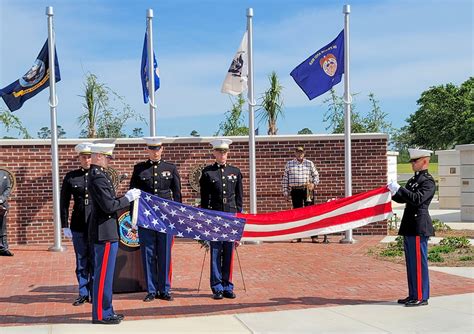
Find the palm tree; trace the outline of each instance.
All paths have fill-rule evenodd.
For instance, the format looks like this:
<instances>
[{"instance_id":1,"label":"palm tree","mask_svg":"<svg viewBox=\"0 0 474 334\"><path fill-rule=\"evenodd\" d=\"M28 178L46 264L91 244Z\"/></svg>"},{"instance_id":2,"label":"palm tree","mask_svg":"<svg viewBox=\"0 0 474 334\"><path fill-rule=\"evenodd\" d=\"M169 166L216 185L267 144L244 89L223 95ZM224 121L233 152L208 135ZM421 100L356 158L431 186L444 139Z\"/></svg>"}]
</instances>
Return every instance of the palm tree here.
<instances>
[{"instance_id":1,"label":"palm tree","mask_svg":"<svg viewBox=\"0 0 474 334\"><path fill-rule=\"evenodd\" d=\"M86 77L86 82L84 88L84 95L79 95L85 99L83 105L84 113L79 116L78 120L81 126L87 125L87 138L96 138L97 134L96 125L98 116L102 112L107 109L108 103L108 91L105 85L97 81L97 77L93 74L89 73Z\"/></svg>"},{"instance_id":2,"label":"palm tree","mask_svg":"<svg viewBox=\"0 0 474 334\"><path fill-rule=\"evenodd\" d=\"M281 95L283 88L278 79L277 75L275 71L274 71L269 75L270 87L267 91L265 91L261 98L260 108L257 110L260 111L260 118L268 123L268 135L276 135L278 131L276 125L278 117L283 114L283 100Z\"/></svg>"}]
</instances>

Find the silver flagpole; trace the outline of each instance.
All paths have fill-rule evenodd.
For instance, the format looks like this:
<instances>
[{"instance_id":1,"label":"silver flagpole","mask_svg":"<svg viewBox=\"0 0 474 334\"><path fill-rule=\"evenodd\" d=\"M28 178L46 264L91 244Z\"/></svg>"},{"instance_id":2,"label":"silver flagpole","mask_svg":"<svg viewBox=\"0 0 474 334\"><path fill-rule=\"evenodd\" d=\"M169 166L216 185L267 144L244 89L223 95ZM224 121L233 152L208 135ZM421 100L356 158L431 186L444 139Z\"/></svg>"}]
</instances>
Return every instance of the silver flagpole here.
<instances>
[{"instance_id":1,"label":"silver flagpole","mask_svg":"<svg viewBox=\"0 0 474 334\"><path fill-rule=\"evenodd\" d=\"M352 100L350 92L350 81L349 68L350 54L349 45L350 47L349 38L349 25L350 5L343 5L344 23L344 98L345 114L344 125L345 131L344 135L345 143L345 196L348 197L352 195L352 177L351 154L351 106ZM345 237L339 242L344 243L353 243L354 241L352 237L352 229L345 231Z\"/></svg>"},{"instance_id":2,"label":"silver flagpole","mask_svg":"<svg viewBox=\"0 0 474 334\"><path fill-rule=\"evenodd\" d=\"M59 178L58 155L57 125L56 114L57 100L56 95L55 84L55 42L53 32L53 7L49 6L45 8L48 22L48 40L49 62L49 84L50 96L49 100L51 124L51 140L52 162L53 209L54 233L54 245L48 249L51 251L62 251L65 249L61 244L61 236L60 213Z\"/></svg>"},{"instance_id":3,"label":"silver flagpole","mask_svg":"<svg viewBox=\"0 0 474 334\"><path fill-rule=\"evenodd\" d=\"M153 40L152 27L153 13L153 9L147 9L147 29L148 65L148 90L149 98L150 114L149 118L150 124L150 136L156 136L156 127L155 129L156 121L156 109L154 96L155 88L154 76L155 74L154 64L153 49Z\"/></svg>"},{"instance_id":4,"label":"silver flagpole","mask_svg":"<svg viewBox=\"0 0 474 334\"><path fill-rule=\"evenodd\" d=\"M256 194L256 168L255 145L255 130L254 109L255 105L254 98L253 64L253 30L252 26L253 8L247 8L247 23L248 45L248 93L249 115L249 161L250 187L250 213L254 214L257 213Z\"/></svg>"}]
</instances>

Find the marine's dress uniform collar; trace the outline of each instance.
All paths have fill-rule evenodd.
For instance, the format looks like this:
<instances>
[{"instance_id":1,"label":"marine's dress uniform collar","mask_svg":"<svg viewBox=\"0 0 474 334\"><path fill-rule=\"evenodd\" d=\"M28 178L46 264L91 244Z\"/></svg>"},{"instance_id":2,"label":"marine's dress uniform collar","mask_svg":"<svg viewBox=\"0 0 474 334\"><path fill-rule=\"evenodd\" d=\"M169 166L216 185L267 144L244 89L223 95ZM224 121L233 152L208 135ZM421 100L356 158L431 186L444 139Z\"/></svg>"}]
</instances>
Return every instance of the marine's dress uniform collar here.
<instances>
[{"instance_id":1,"label":"marine's dress uniform collar","mask_svg":"<svg viewBox=\"0 0 474 334\"><path fill-rule=\"evenodd\" d=\"M426 169L424 170L423 170L415 172L415 176L421 175L423 174L427 174L428 172L428 170Z\"/></svg>"},{"instance_id":2,"label":"marine's dress uniform collar","mask_svg":"<svg viewBox=\"0 0 474 334\"><path fill-rule=\"evenodd\" d=\"M219 164L217 161L213 164L218 168L222 168L220 169L227 167L227 163L223 164Z\"/></svg>"},{"instance_id":3,"label":"marine's dress uniform collar","mask_svg":"<svg viewBox=\"0 0 474 334\"><path fill-rule=\"evenodd\" d=\"M91 167L89 168L94 169L101 171L105 171L105 168L98 165L91 164Z\"/></svg>"},{"instance_id":4,"label":"marine's dress uniform collar","mask_svg":"<svg viewBox=\"0 0 474 334\"><path fill-rule=\"evenodd\" d=\"M159 161L154 161L150 159L148 159L148 163L152 165L159 165L161 163L162 159L158 160Z\"/></svg>"}]
</instances>

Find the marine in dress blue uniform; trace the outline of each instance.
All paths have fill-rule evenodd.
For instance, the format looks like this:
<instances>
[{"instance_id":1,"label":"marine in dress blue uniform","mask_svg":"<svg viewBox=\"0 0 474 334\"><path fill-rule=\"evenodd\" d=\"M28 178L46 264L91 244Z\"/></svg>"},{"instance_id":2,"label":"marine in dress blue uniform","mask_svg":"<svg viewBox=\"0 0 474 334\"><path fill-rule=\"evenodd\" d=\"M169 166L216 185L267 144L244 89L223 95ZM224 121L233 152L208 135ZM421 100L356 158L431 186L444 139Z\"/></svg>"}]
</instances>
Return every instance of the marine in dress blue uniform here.
<instances>
[{"instance_id":1,"label":"marine in dress blue uniform","mask_svg":"<svg viewBox=\"0 0 474 334\"><path fill-rule=\"evenodd\" d=\"M204 168L200 180L201 208L233 213L242 212L243 204L243 197L242 174L238 168L227 163L227 155L232 141L228 139L218 139L210 142L213 147L213 153L216 159L215 163ZM234 242L210 241L210 248L211 257L210 266L210 284L214 299L231 298L235 298L234 287L232 280Z\"/></svg>"},{"instance_id":2,"label":"marine in dress blue uniform","mask_svg":"<svg viewBox=\"0 0 474 334\"><path fill-rule=\"evenodd\" d=\"M92 322L98 324L119 324L125 316L115 313L112 304L112 288L116 257L118 249L118 243L119 237L117 229L117 211L123 209L128 208L131 202L140 196L140 191L136 189L131 189L122 197L117 198L114 186L111 178L106 169L108 165L108 160L112 155L114 144L95 144L91 146L92 160L88 182L90 190L91 206L91 214L89 228L89 236L94 248L94 272L93 293Z\"/></svg>"},{"instance_id":3,"label":"marine in dress blue uniform","mask_svg":"<svg viewBox=\"0 0 474 334\"><path fill-rule=\"evenodd\" d=\"M420 149L409 149L410 159L412 168L415 173L413 177L409 179L405 187L401 187L395 182L390 183L388 186L392 194L392 199L399 203L406 203L406 205L398 234L404 236L404 248L407 272L408 288L408 297L396 301L408 307L427 305L429 297L430 291L428 267L428 239L435 234L428 208L435 193L436 186L433 177L428 173L429 159L432 151Z\"/></svg>"},{"instance_id":4,"label":"marine in dress blue uniform","mask_svg":"<svg viewBox=\"0 0 474 334\"><path fill-rule=\"evenodd\" d=\"M13 256L13 253L9 249L7 239L7 228L6 224L7 218L6 220L9 207L8 203L8 199L11 193L12 187L11 181L9 176L7 172L0 170L0 256Z\"/></svg>"},{"instance_id":5,"label":"marine in dress blue uniform","mask_svg":"<svg viewBox=\"0 0 474 334\"><path fill-rule=\"evenodd\" d=\"M143 300L148 303L156 298L169 301L173 299L170 293L172 278L172 268L171 253L172 245L174 240L171 234L162 233L141 227L138 228L141 252L147 285L147 294ZM161 156L163 151L163 147L162 143L163 137L145 137L149 159L135 165L130 184L130 188L137 188L143 191L160 197L182 203L181 186L180 177L177 169L174 164L162 160Z\"/></svg>"},{"instance_id":6,"label":"marine in dress blue uniform","mask_svg":"<svg viewBox=\"0 0 474 334\"><path fill-rule=\"evenodd\" d=\"M93 144L87 142L76 145L75 150L79 155L80 168L69 172L64 177L61 189L60 202L61 223L64 235L67 238L72 239L76 260L76 267L75 271L78 283L79 295L73 303L74 306L79 306L91 300L92 293L93 271L93 255L92 248L89 242L88 231L90 213L88 181L88 177L91 160L91 153L90 146ZM74 203L71 217L70 226L68 221L71 196L74 200Z\"/></svg>"}]
</instances>

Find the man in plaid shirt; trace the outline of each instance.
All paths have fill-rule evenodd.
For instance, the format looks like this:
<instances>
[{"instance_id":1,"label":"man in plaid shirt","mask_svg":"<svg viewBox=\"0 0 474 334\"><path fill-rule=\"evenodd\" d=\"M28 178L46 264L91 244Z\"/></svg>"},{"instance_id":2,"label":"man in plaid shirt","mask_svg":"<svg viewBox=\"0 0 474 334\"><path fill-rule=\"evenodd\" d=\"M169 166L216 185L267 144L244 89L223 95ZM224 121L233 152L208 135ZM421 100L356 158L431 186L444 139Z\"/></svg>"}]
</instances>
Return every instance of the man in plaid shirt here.
<instances>
[{"instance_id":1,"label":"man in plaid shirt","mask_svg":"<svg viewBox=\"0 0 474 334\"><path fill-rule=\"evenodd\" d=\"M313 162L304 158L304 147L297 147L295 150L295 159L287 162L282 182L283 194L289 201L289 195L291 197L293 208L298 208L315 204L314 203L314 192L315 186L319 184L319 174ZM312 236L312 242L317 243L317 236ZM323 242L327 242L327 238L325 235ZM309 201L308 194L310 194L311 200ZM301 242L300 238L295 241L297 242Z\"/></svg>"}]
</instances>

